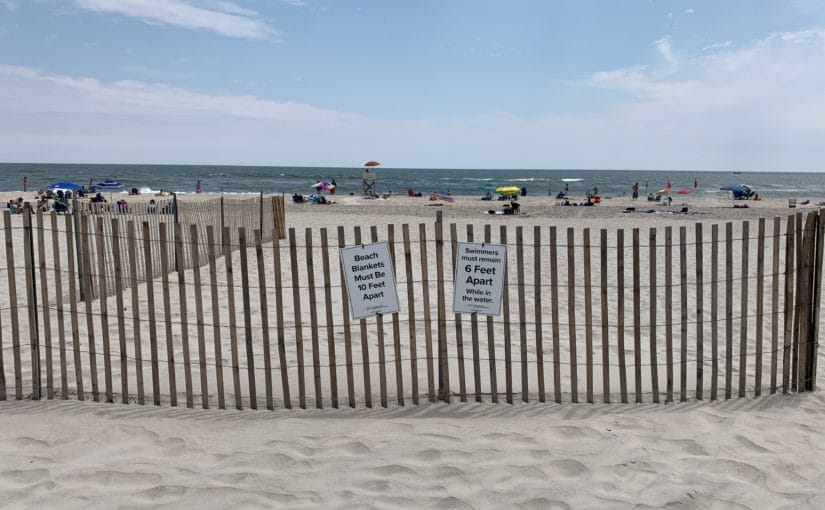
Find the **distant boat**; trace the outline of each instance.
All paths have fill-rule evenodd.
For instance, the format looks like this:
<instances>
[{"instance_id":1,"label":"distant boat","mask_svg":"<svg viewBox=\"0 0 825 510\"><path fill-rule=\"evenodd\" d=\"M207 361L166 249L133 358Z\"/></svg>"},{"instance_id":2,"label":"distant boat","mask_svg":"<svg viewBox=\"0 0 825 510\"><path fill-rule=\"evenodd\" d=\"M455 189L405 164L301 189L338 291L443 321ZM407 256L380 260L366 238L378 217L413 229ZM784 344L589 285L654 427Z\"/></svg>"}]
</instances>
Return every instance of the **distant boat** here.
<instances>
[{"instance_id":1,"label":"distant boat","mask_svg":"<svg viewBox=\"0 0 825 510\"><path fill-rule=\"evenodd\" d=\"M740 171L733 171L733 174L742 174L742 172Z\"/></svg>"}]
</instances>

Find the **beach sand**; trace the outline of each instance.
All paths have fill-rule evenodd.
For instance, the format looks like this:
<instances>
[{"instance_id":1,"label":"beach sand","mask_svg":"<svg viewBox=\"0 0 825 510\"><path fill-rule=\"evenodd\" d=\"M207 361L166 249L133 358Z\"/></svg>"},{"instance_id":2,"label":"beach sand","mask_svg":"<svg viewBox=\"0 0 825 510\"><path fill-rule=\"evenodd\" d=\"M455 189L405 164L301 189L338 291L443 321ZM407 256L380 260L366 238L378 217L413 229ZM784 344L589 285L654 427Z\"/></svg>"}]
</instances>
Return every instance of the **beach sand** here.
<instances>
[{"instance_id":1,"label":"beach sand","mask_svg":"<svg viewBox=\"0 0 825 510\"><path fill-rule=\"evenodd\" d=\"M205 410L147 406L68 401L0 403L0 488L7 506L224 508L229 507L389 507L486 508L513 506L532 508L715 507L733 508L820 507L823 503L823 397L820 392L752 398L753 380L748 381L748 398L727 401L651 404L648 392L642 404L569 404L569 386L564 388L565 404L521 404L459 403L367 409L284 410L280 401L275 411ZM532 226L561 228L592 229L608 229L612 244L617 229L687 226L692 237L694 222L722 224L751 219L751 236L759 217L774 218L809 209L788 209L787 200L765 199L738 210L729 199L687 198L688 215L663 213L682 209L678 198L670 209L617 197L595 207L560 207L549 197L522 197L522 216L488 215L487 209L500 209L502 202L484 202L472 197L458 197L454 205L432 206L426 198L393 197L386 201L334 195L334 205L286 205L287 227L295 228L300 241L306 228L345 226L349 242L353 226L379 226L380 238L386 235L386 224L433 224L437 210L443 210L445 224L456 222L462 239L467 223L475 226L478 237L484 224L521 226L532 236ZM9 322L3 315L4 347L8 346ZM200 200L211 195L181 195L180 200ZM631 206L656 213L621 212ZM574 296L579 315L583 297ZM8 306L8 296L0 296L0 306ZM81 319L80 336L85 339L85 321ZM140 295L144 318L147 296ZM645 298L642 313L647 314L650 299ZM185 378L177 373L179 393ZM532 303L528 302L527 317L533 317ZM30 376L30 366L24 366L24 380ZM335 296L332 307L340 307L340 296ZM231 387L231 372L223 378ZM188 309L195 310L190 293ZM285 273L285 287L293 282ZM20 330L28 330L23 316ZM253 291L252 308L258 303Z\"/></svg>"}]
</instances>

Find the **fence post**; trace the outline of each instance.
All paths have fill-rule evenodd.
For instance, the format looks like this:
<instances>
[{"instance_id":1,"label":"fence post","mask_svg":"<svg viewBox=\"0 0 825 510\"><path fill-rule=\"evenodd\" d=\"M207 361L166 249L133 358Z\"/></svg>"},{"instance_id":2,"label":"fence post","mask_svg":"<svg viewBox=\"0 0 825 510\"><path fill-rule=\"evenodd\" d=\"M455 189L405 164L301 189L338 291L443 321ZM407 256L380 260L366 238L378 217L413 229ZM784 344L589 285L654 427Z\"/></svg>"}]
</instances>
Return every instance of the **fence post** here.
<instances>
[{"instance_id":1,"label":"fence post","mask_svg":"<svg viewBox=\"0 0 825 510\"><path fill-rule=\"evenodd\" d=\"M814 272L815 270L814 284L812 300L813 304L813 314L812 325L809 342L809 349L808 365L806 368L806 390L814 391L816 388L816 377L819 333L820 329L822 277L823 263L823 242L825 238L825 218L823 218L825 210L819 209L818 220L816 227L815 262Z\"/></svg>"},{"instance_id":2,"label":"fence post","mask_svg":"<svg viewBox=\"0 0 825 510\"><path fill-rule=\"evenodd\" d=\"M76 191L73 195L72 200L73 209L72 216L74 224L74 231L75 250L77 254L77 264L80 302L85 300L85 291L83 283L84 279L84 272L82 252L81 248L80 217L80 211Z\"/></svg>"},{"instance_id":3,"label":"fence post","mask_svg":"<svg viewBox=\"0 0 825 510\"><path fill-rule=\"evenodd\" d=\"M42 383L40 370L39 335L37 308L37 293L34 254L34 247L32 221L32 210L30 202L25 202L23 212L25 271L26 269L27 301L29 324L30 342L32 369L32 400L40 400ZM15 277L11 273L10 278Z\"/></svg>"},{"instance_id":4,"label":"fence post","mask_svg":"<svg viewBox=\"0 0 825 510\"><path fill-rule=\"evenodd\" d=\"M442 211L437 211L435 228L436 232L436 248L438 303L438 375L439 379L438 390L438 398L448 403L450 402L449 378L449 370L447 354L446 323L446 308L444 286L443 252L444 248L443 243L443 216Z\"/></svg>"},{"instance_id":5,"label":"fence post","mask_svg":"<svg viewBox=\"0 0 825 510\"><path fill-rule=\"evenodd\" d=\"M220 233L223 237L225 219L224 216L224 197L222 192L220 199Z\"/></svg>"}]
</instances>

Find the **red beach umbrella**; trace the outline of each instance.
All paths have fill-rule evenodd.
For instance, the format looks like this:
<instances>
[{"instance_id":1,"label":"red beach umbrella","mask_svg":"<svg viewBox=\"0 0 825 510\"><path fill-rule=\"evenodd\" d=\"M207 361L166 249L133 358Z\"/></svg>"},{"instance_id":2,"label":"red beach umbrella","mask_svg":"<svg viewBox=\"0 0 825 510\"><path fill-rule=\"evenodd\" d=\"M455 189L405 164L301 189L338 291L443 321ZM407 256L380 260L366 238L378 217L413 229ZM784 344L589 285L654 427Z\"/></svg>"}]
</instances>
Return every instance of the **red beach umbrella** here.
<instances>
[{"instance_id":1,"label":"red beach umbrella","mask_svg":"<svg viewBox=\"0 0 825 510\"><path fill-rule=\"evenodd\" d=\"M363 165L366 167L376 167L380 165L381 164L377 161L372 160L367 162Z\"/></svg>"}]
</instances>

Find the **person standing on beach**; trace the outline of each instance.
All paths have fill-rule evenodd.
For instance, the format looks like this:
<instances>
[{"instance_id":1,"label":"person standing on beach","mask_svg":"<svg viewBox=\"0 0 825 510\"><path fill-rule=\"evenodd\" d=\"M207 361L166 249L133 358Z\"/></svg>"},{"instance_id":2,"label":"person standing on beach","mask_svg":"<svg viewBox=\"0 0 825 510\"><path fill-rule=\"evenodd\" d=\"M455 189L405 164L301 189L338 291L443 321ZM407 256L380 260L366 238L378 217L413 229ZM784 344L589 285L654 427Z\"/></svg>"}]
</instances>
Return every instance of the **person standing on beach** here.
<instances>
[{"instance_id":1,"label":"person standing on beach","mask_svg":"<svg viewBox=\"0 0 825 510\"><path fill-rule=\"evenodd\" d=\"M28 177L26 176L24 176L23 181L23 191L26 192L27 192L28 186Z\"/></svg>"},{"instance_id":2,"label":"person standing on beach","mask_svg":"<svg viewBox=\"0 0 825 510\"><path fill-rule=\"evenodd\" d=\"M336 182L334 178L332 178L331 181L330 194L335 194L336 192L337 186Z\"/></svg>"},{"instance_id":3,"label":"person standing on beach","mask_svg":"<svg viewBox=\"0 0 825 510\"><path fill-rule=\"evenodd\" d=\"M632 191L632 199L634 202L637 201L639 194L639 183L637 182L633 184Z\"/></svg>"},{"instance_id":4,"label":"person standing on beach","mask_svg":"<svg viewBox=\"0 0 825 510\"><path fill-rule=\"evenodd\" d=\"M197 180L195 187L195 193L202 193L202 189L201 182L200 180Z\"/></svg>"}]
</instances>

